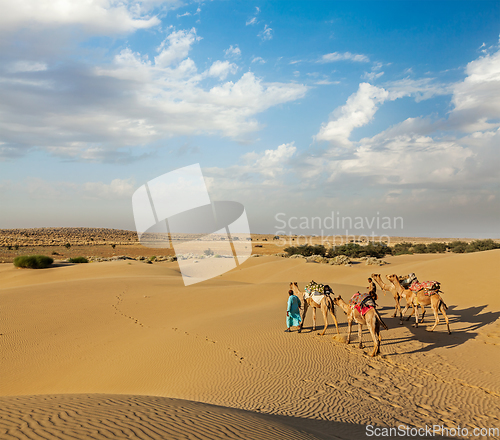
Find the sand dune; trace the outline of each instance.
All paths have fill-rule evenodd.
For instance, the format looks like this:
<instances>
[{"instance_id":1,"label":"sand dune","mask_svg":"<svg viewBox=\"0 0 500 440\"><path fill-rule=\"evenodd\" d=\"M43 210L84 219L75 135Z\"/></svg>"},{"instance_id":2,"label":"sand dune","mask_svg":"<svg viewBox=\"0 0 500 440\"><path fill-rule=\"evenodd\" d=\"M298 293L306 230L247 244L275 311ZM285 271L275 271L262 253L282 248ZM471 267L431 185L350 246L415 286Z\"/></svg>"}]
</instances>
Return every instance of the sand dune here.
<instances>
[{"instance_id":1,"label":"sand dune","mask_svg":"<svg viewBox=\"0 0 500 440\"><path fill-rule=\"evenodd\" d=\"M38 271L16 269L11 265L0 265L0 339L2 360L0 417L8 424L0 428L0 438L166 438L163 433L172 430L175 438L358 438L364 435L364 425L391 426L402 424L419 427L436 424L452 427L499 427L500 367L500 301L498 294L500 250L478 253L401 256L385 258L392 264L380 267L357 264L350 267L324 265L274 257L253 258L229 273L185 288L176 263L145 264L129 261L62 266ZM394 306L393 298L380 292L381 313L390 330L382 332L381 357L369 358L373 341L364 330L365 350L334 340L335 327L331 325L323 338L311 330L311 314L307 315L304 333L284 333L288 282L297 281L301 288L312 279L329 284L345 298L367 287L366 278L374 271L386 274L416 272L420 280L436 279L441 282L453 334L447 335L443 319L433 334L425 330L434 320L429 309L424 325L415 328L392 317ZM338 311L341 333L346 334L346 318ZM318 312L318 325L322 327L322 315Z\"/></svg>"}]
</instances>

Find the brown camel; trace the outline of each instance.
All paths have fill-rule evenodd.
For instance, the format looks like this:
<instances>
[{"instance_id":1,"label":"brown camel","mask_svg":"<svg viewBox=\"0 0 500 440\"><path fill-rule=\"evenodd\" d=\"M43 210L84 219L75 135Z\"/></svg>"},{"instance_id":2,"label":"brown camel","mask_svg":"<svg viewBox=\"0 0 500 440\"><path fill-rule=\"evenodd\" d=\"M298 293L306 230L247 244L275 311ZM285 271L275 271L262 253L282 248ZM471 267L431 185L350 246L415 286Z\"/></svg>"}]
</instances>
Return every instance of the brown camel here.
<instances>
[{"instance_id":1,"label":"brown camel","mask_svg":"<svg viewBox=\"0 0 500 440\"><path fill-rule=\"evenodd\" d=\"M399 295L398 290L396 287L392 282L389 285L384 283L381 278L381 276L382 275L373 273L374 274L371 274L372 279L378 284L383 291L385 291L390 292L393 296L396 304L394 313L393 317L396 317L398 310L401 316L401 308L399 302L401 298L400 293Z\"/></svg>"},{"instance_id":2,"label":"brown camel","mask_svg":"<svg viewBox=\"0 0 500 440\"><path fill-rule=\"evenodd\" d=\"M322 336L324 335L328 326L328 310L332 316L337 330L337 334L339 334L338 323L335 315L335 311L334 304L332 298L328 295L324 295L320 303L321 304L316 303L312 297L306 298L305 294L299 288L297 282L293 283L291 281L290 287L294 292L301 300L303 304L303 308L302 319L298 332L301 333L307 311L309 307L312 307L313 313L313 331L317 330L316 329L316 309L320 308L323 314L325 324L323 331L319 334Z\"/></svg>"},{"instance_id":3,"label":"brown camel","mask_svg":"<svg viewBox=\"0 0 500 440\"><path fill-rule=\"evenodd\" d=\"M408 308L409 308L409 304L407 300L407 304L404 310L401 312L400 317L400 323L402 326L403 322L402 321ZM426 312L425 308L423 304L420 304L420 305L422 312L420 323L424 323L424 317ZM412 311L410 314L406 319L408 321L414 313L414 309L412 307ZM390 280L388 275L386 275L386 277L391 284L394 285L391 280ZM403 298L397 286L394 286L398 291L401 298ZM401 284L400 280L400 284L403 289L407 289ZM402 277L398 277L398 281L400 278Z\"/></svg>"},{"instance_id":4,"label":"brown camel","mask_svg":"<svg viewBox=\"0 0 500 440\"><path fill-rule=\"evenodd\" d=\"M353 306L348 305L339 295L338 297L333 299L334 303L343 309L347 316L348 324L347 344L349 345L352 326L352 322L355 321L358 325L358 334L359 348L363 348L362 339L362 326L367 325L374 343L374 349L371 355L373 357L380 353L381 336L380 335L380 324L386 329L388 328L381 318L376 309L372 308L366 312L364 316Z\"/></svg>"},{"instance_id":5,"label":"brown camel","mask_svg":"<svg viewBox=\"0 0 500 440\"><path fill-rule=\"evenodd\" d=\"M398 289L401 296L406 298L407 302L407 305L403 313L411 306L413 307L416 320L415 327L418 327L418 305L431 305L435 318L435 322L433 327L428 331L433 331L439 323L439 316L438 312L441 311L445 319L447 325L448 333L451 334L448 318L446 312L447 307L438 292L431 295L425 295L424 290L416 292L403 288L400 283L396 274L387 276Z\"/></svg>"}]
</instances>

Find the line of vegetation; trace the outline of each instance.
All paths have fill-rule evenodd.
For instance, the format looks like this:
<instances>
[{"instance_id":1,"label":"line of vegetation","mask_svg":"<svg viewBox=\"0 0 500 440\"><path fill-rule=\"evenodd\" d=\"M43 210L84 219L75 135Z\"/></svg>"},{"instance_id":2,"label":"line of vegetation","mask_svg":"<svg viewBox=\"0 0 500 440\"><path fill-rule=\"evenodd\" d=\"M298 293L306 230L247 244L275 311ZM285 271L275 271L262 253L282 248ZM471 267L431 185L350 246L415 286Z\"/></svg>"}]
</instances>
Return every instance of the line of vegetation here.
<instances>
[{"instance_id":1,"label":"line of vegetation","mask_svg":"<svg viewBox=\"0 0 500 440\"><path fill-rule=\"evenodd\" d=\"M455 241L448 243L435 242L427 244L417 244L405 242L396 244L392 247L382 243L370 243L364 246L359 244L353 243L332 247L327 249L322 245L311 245L291 246L283 249L289 256L296 255L301 255L305 257L314 255L318 255L329 258L333 258L340 255L344 255L353 258L372 257L381 258L387 255L395 255L429 253L443 253L448 251L456 253L467 253L497 249L500 249L500 243L496 243L490 239L476 240L470 243L462 241Z\"/></svg>"},{"instance_id":2,"label":"line of vegetation","mask_svg":"<svg viewBox=\"0 0 500 440\"><path fill-rule=\"evenodd\" d=\"M35 255L31 256L19 256L14 259L14 265L17 267L23 268L40 269L49 267L53 262L54 260L50 257L42 255Z\"/></svg>"},{"instance_id":3,"label":"line of vegetation","mask_svg":"<svg viewBox=\"0 0 500 440\"><path fill-rule=\"evenodd\" d=\"M68 261L70 263L77 263L75 264L82 263L87 263L89 262L87 258L83 257L75 257L73 258L69 258Z\"/></svg>"}]
</instances>

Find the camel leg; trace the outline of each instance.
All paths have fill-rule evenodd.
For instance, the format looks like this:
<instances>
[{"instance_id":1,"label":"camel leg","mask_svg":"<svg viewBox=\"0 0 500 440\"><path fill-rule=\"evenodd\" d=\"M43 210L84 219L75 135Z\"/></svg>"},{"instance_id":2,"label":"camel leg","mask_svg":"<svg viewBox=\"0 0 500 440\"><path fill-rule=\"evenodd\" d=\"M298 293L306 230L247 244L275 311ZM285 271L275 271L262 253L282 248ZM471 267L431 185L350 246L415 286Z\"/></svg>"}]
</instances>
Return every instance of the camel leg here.
<instances>
[{"instance_id":1,"label":"camel leg","mask_svg":"<svg viewBox=\"0 0 500 440\"><path fill-rule=\"evenodd\" d=\"M378 323L376 317L374 317L368 322L367 320L367 325L374 343L374 349L370 357L374 357L379 351L379 341L376 334L376 327Z\"/></svg>"},{"instance_id":2,"label":"camel leg","mask_svg":"<svg viewBox=\"0 0 500 440\"><path fill-rule=\"evenodd\" d=\"M317 330L316 329L316 307L313 306L313 331Z\"/></svg>"},{"instance_id":3,"label":"camel leg","mask_svg":"<svg viewBox=\"0 0 500 440\"><path fill-rule=\"evenodd\" d=\"M422 312L422 316L420 322L421 323L423 323L424 319L424 316L426 311L424 305L421 304L420 307L421 305Z\"/></svg>"},{"instance_id":4,"label":"camel leg","mask_svg":"<svg viewBox=\"0 0 500 440\"><path fill-rule=\"evenodd\" d=\"M451 331L449 325L449 320L446 313L445 308L445 307L441 302L441 306L440 309L443 314L444 317L447 325L448 333L449 334L451 334Z\"/></svg>"},{"instance_id":5,"label":"camel leg","mask_svg":"<svg viewBox=\"0 0 500 440\"><path fill-rule=\"evenodd\" d=\"M349 344L350 342L350 338L352 327L352 318L349 318L348 316L348 325L347 342L345 343Z\"/></svg>"},{"instance_id":6,"label":"camel leg","mask_svg":"<svg viewBox=\"0 0 500 440\"><path fill-rule=\"evenodd\" d=\"M419 320L418 315L418 304L417 306L413 305L413 307L415 314L415 326L417 329Z\"/></svg>"},{"instance_id":7,"label":"camel leg","mask_svg":"<svg viewBox=\"0 0 500 440\"><path fill-rule=\"evenodd\" d=\"M340 334L338 326L338 323L335 315L333 311L331 310L330 309L330 313L332 316L337 330L337 334Z\"/></svg>"},{"instance_id":8,"label":"camel leg","mask_svg":"<svg viewBox=\"0 0 500 440\"><path fill-rule=\"evenodd\" d=\"M432 331L435 329L439 322L438 305L437 303L436 305L432 307L435 319L435 321L434 326L428 331Z\"/></svg>"},{"instance_id":9,"label":"camel leg","mask_svg":"<svg viewBox=\"0 0 500 440\"><path fill-rule=\"evenodd\" d=\"M407 304L403 311L402 312L400 316L400 325L403 325L403 318L406 312L410 306L410 304L408 301ZM413 309L412 312L409 316L408 319L412 316L414 312L413 313Z\"/></svg>"},{"instance_id":10,"label":"camel leg","mask_svg":"<svg viewBox=\"0 0 500 440\"><path fill-rule=\"evenodd\" d=\"M328 326L328 310L326 305L324 306L321 307L321 308L323 315L325 324L324 327L323 332L319 334L322 336L324 335Z\"/></svg>"},{"instance_id":11,"label":"camel leg","mask_svg":"<svg viewBox=\"0 0 500 440\"><path fill-rule=\"evenodd\" d=\"M376 316L373 317L375 318L371 320L370 323L367 322L369 330L373 340L373 351L371 355L373 357L380 353L380 344L382 340L381 336L380 335L380 324L378 321Z\"/></svg>"},{"instance_id":12,"label":"camel leg","mask_svg":"<svg viewBox=\"0 0 500 440\"><path fill-rule=\"evenodd\" d=\"M363 348L362 339L362 325L358 323L358 334L359 348L361 349Z\"/></svg>"},{"instance_id":13,"label":"camel leg","mask_svg":"<svg viewBox=\"0 0 500 440\"><path fill-rule=\"evenodd\" d=\"M305 319L306 314L308 309L308 305L307 301L304 301L303 311L302 316L302 320L298 330L298 333L301 333Z\"/></svg>"},{"instance_id":14,"label":"camel leg","mask_svg":"<svg viewBox=\"0 0 500 440\"><path fill-rule=\"evenodd\" d=\"M394 297L395 301L395 311L393 317L396 317L399 310L400 315L401 313L401 308L399 302L399 295L396 294Z\"/></svg>"}]
</instances>

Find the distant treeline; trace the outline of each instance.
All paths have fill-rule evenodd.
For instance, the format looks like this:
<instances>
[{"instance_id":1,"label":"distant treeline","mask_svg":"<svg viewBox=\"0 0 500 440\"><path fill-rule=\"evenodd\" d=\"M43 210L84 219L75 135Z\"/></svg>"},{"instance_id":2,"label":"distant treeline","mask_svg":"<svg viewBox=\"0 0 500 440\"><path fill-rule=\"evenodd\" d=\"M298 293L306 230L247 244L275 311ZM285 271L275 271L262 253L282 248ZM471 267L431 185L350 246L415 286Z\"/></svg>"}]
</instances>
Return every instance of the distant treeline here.
<instances>
[{"instance_id":1,"label":"distant treeline","mask_svg":"<svg viewBox=\"0 0 500 440\"><path fill-rule=\"evenodd\" d=\"M456 253L466 253L496 249L500 249L500 245L489 238L484 240L476 240L470 243L462 241L455 241L448 243L435 242L428 244L416 244L405 242L396 244L392 247L382 243L370 243L366 245L362 245L354 243L350 243L329 248L322 245L311 245L291 246L284 249L289 256L298 254L306 257L314 255L319 255L329 258L333 258L340 255L344 255L352 258L371 257L381 258L387 255L392 255L432 253L442 253L449 251Z\"/></svg>"}]
</instances>

